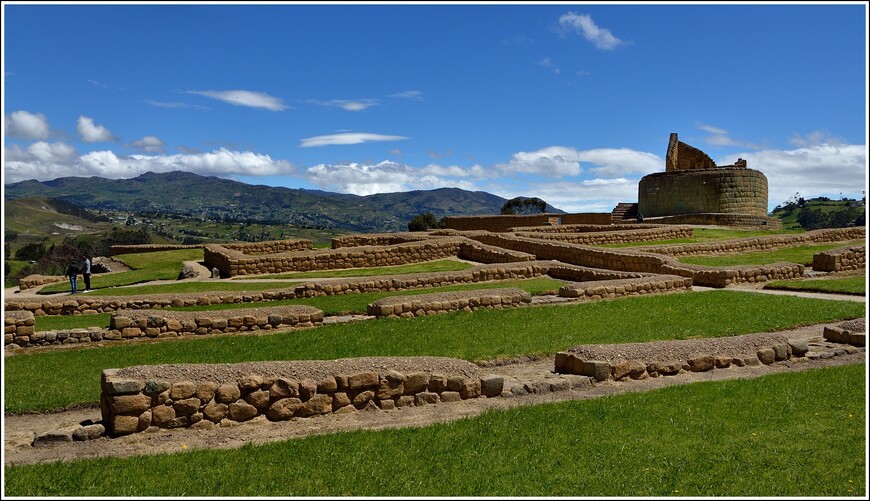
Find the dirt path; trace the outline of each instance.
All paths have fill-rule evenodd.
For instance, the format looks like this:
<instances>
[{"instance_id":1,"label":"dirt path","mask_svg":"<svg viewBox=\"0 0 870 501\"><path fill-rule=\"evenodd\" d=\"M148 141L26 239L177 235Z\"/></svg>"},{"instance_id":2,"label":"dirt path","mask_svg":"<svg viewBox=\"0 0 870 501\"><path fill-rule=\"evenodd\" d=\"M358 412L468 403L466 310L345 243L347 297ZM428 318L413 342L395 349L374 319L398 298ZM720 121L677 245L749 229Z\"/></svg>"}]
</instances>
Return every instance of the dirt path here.
<instances>
[{"instance_id":1,"label":"dirt path","mask_svg":"<svg viewBox=\"0 0 870 501\"><path fill-rule=\"evenodd\" d=\"M345 414L293 419L289 421L271 422L262 416L248 422L206 430L174 429L170 430L153 428L145 432L117 438L102 437L96 440L55 443L33 446L34 437L45 432L98 422L101 418L99 408L93 408L55 413L4 416L4 465L25 464L96 457L122 457L211 448L223 449L240 447L248 443L259 444L319 434L362 429L374 430L407 427L418 427L478 415L488 409L501 409L559 401L585 399L631 392L643 392L674 385L755 377L784 372L807 370L854 363L866 363L865 350L825 343L822 336L824 326L833 326L837 323L808 326L781 332L791 339L806 339L816 346L810 350L832 350L830 357L812 359L804 358L764 365L717 369L706 372L683 372L675 376L649 378L644 380L608 381L580 388L557 391L543 391L510 397L484 398L389 410L366 410ZM560 377L553 372L553 359L548 357L484 368L488 372L505 376L505 382L521 382L532 388Z\"/></svg>"}]
</instances>

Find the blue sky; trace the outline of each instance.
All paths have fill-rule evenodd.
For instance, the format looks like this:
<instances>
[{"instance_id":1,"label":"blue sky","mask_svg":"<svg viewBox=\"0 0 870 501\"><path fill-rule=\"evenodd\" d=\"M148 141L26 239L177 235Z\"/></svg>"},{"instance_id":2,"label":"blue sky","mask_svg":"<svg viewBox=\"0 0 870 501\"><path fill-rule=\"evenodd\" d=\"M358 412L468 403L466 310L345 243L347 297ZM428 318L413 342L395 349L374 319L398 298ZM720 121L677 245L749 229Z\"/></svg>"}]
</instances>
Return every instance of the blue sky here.
<instances>
[{"instance_id":1,"label":"blue sky","mask_svg":"<svg viewBox=\"0 0 870 501\"><path fill-rule=\"evenodd\" d=\"M721 166L742 157L768 177L770 209L795 194L861 197L867 186L867 5L863 2L833 4L588 4L234 4L25 4L3 3L3 49L4 183L69 176L130 178L146 172L187 171L258 184L361 194L453 187L485 191L504 197L535 196L570 212L608 212L619 202L636 201L639 178L663 170L669 134L706 152Z\"/></svg>"}]
</instances>

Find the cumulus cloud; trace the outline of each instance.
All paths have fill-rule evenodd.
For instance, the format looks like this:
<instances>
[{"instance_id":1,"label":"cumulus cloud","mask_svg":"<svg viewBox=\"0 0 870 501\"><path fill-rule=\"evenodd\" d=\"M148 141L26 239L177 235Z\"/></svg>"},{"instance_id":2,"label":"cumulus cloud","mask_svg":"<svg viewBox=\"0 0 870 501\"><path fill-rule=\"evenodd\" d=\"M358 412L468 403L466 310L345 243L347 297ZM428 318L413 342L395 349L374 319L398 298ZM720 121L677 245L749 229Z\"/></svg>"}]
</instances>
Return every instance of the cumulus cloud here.
<instances>
[{"instance_id":1,"label":"cumulus cloud","mask_svg":"<svg viewBox=\"0 0 870 501\"><path fill-rule=\"evenodd\" d=\"M349 132L305 138L301 140L300 147L308 147L338 145L349 145L380 141L395 141L409 139L403 136L387 135L372 133L358 133Z\"/></svg>"},{"instance_id":2,"label":"cumulus cloud","mask_svg":"<svg viewBox=\"0 0 870 501\"><path fill-rule=\"evenodd\" d=\"M587 40L593 43L596 48L602 50L612 50L626 43L614 36L609 29L598 27L589 15L583 14L579 15L573 12L569 12L561 16L558 21L560 29L564 32L571 31L581 35Z\"/></svg>"},{"instance_id":3,"label":"cumulus cloud","mask_svg":"<svg viewBox=\"0 0 870 501\"><path fill-rule=\"evenodd\" d=\"M243 175L256 176L293 174L294 169L291 163L283 160L274 160L268 155L246 152L233 151L222 148L211 152L192 154L158 155L138 155L120 156L108 150L90 152L81 156L76 156L74 149L61 143L46 146L35 143L25 151L14 145L6 149L7 160L4 166L4 182L16 182L29 179L44 181L67 176L98 176L112 179L136 177L146 172L188 171L204 175L226 176L231 175Z\"/></svg>"},{"instance_id":4,"label":"cumulus cloud","mask_svg":"<svg viewBox=\"0 0 870 501\"><path fill-rule=\"evenodd\" d=\"M310 100L311 103L327 107L335 107L340 108L346 111L362 111L370 107L377 105L378 101L375 99L363 99L359 100L332 100L326 101Z\"/></svg>"},{"instance_id":5,"label":"cumulus cloud","mask_svg":"<svg viewBox=\"0 0 870 501\"><path fill-rule=\"evenodd\" d=\"M508 199L518 196L536 196L546 201L551 205L567 212L610 212L618 202L636 202L638 179L624 178L598 178L566 182L550 183L527 182L523 183L509 183L493 186L488 191Z\"/></svg>"},{"instance_id":6,"label":"cumulus cloud","mask_svg":"<svg viewBox=\"0 0 870 501\"><path fill-rule=\"evenodd\" d=\"M799 192L808 196L823 196L836 197L841 193L860 197L867 185L867 149L865 145L845 145L823 144L790 150L768 150L737 153L724 158L718 164L723 165L732 164L739 158L747 159L747 168L761 171L768 179L768 199L771 206L785 201L795 193Z\"/></svg>"},{"instance_id":7,"label":"cumulus cloud","mask_svg":"<svg viewBox=\"0 0 870 501\"><path fill-rule=\"evenodd\" d=\"M101 125L96 125L91 117L79 116L77 123L77 131L79 134L81 139L86 142L101 142L114 141L116 140L112 133L108 129Z\"/></svg>"},{"instance_id":8,"label":"cumulus cloud","mask_svg":"<svg viewBox=\"0 0 870 501\"><path fill-rule=\"evenodd\" d=\"M305 173L305 177L314 184L324 190L361 195L417 190L425 190L446 187L458 187L470 190L477 189L472 182L454 178L469 176L475 169L468 170L458 167L429 166L422 168L415 168L402 163L386 161L375 164L355 163L333 164L321 164L308 168Z\"/></svg>"},{"instance_id":9,"label":"cumulus cloud","mask_svg":"<svg viewBox=\"0 0 870 501\"><path fill-rule=\"evenodd\" d=\"M146 136L129 144L131 147L150 153L165 153L165 143L156 136Z\"/></svg>"},{"instance_id":10,"label":"cumulus cloud","mask_svg":"<svg viewBox=\"0 0 870 501\"><path fill-rule=\"evenodd\" d=\"M4 130L7 135L27 139L41 140L49 138L49 126L47 118L41 113L32 113L22 110L18 110L4 117Z\"/></svg>"},{"instance_id":11,"label":"cumulus cloud","mask_svg":"<svg viewBox=\"0 0 870 501\"><path fill-rule=\"evenodd\" d=\"M281 99L269 95L264 93L244 90L230 90L226 91L208 90L202 91L192 90L185 93L189 94L200 95L228 103L233 105L267 109L273 111L282 111L287 108Z\"/></svg>"},{"instance_id":12,"label":"cumulus cloud","mask_svg":"<svg viewBox=\"0 0 870 501\"><path fill-rule=\"evenodd\" d=\"M509 162L496 164L495 168L504 174L519 173L537 174L553 178L570 177L580 175L584 170L580 162L591 164L587 170L599 175L619 176L629 173L650 173L663 168L664 160L652 154L628 149L613 149L607 148L583 150L560 146L553 146L530 152L519 152L514 154Z\"/></svg>"}]
</instances>

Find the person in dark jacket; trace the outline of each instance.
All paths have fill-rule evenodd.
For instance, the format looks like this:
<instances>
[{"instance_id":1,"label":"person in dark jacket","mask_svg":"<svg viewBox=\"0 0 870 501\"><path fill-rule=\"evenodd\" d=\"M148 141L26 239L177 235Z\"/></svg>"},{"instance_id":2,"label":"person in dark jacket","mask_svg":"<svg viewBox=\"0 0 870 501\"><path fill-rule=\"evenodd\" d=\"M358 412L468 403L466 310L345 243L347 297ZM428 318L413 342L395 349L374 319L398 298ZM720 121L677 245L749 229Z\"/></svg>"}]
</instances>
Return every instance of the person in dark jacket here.
<instances>
[{"instance_id":1,"label":"person in dark jacket","mask_svg":"<svg viewBox=\"0 0 870 501\"><path fill-rule=\"evenodd\" d=\"M74 262L76 261L71 261L66 271L66 274L69 278L71 286L71 293L74 294L77 292L77 276L80 271L79 266Z\"/></svg>"}]
</instances>

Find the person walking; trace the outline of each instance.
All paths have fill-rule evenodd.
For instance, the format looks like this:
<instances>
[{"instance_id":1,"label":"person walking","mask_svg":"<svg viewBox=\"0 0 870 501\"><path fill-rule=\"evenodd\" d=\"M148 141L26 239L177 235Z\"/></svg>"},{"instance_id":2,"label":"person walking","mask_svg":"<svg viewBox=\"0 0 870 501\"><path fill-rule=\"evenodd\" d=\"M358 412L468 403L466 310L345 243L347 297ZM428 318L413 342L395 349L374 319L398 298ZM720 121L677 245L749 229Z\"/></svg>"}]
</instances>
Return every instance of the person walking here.
<instances>
[{"instance_id":1,"label":"person walking","mask_svg":"<svg viewBox=\"0 0 870 501\"><path fill-rule=\"evenodd\" d=\"M85 287L84 293L90 292L91 265L91 261L92 261L91 257L86 255L83 265L82 273L84 281Z\"/></svg>"},{"instance_id":2,"label":"person walking","mask_svg":"<svg viewBox=\"0 0 870 501\"><path fill-rule=\"evenodd\" d=\"M71 294L75 294L77 291L77 276L80 271L79 267L73 259L69 264L69 265L66 271L66 274L69 278L71 286Z\"/></svg>"}]
</instances>

